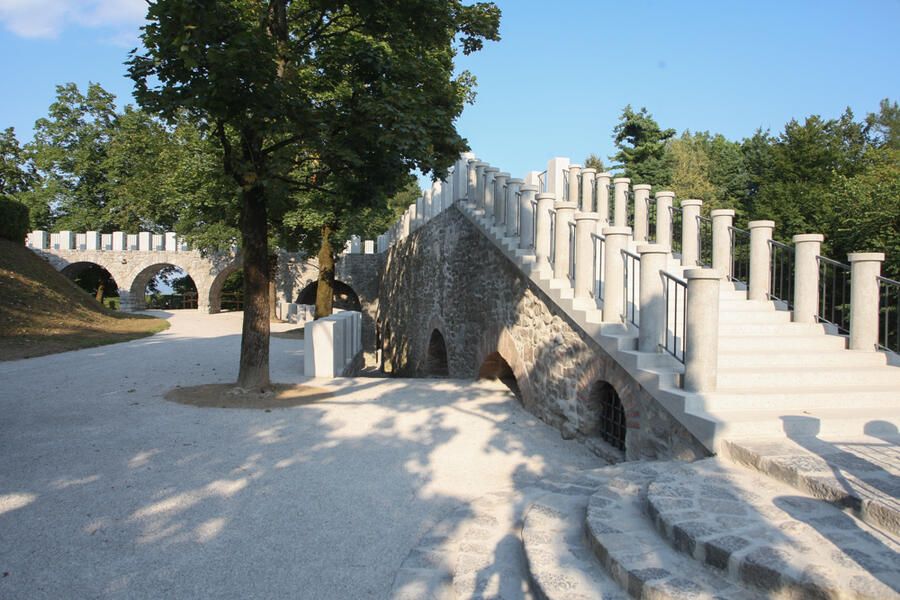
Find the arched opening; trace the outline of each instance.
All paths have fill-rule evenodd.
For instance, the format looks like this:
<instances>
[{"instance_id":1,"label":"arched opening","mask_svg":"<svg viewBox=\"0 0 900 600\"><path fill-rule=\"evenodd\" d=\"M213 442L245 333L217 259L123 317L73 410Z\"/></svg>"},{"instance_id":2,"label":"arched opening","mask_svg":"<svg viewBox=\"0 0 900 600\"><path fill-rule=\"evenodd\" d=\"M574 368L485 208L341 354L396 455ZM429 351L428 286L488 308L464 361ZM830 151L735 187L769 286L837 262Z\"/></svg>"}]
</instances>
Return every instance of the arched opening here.
<instances>
[{"instance_id":1,"label":"arched opening","mask_svg":"<svg viewBox=\"0 0 900 600\"><path fill-rule=\"evenodd\" d=\"M434 329L431 335L426 353L425 370L425 375L431 377L448 377L449 373L447 353L444 339L439 330Z\"/></svg>"},{"instance_id":2,"label":"arched opening","mask_svg":"<svg viewBox=\"0 0 900 600\"><path fill-rule=\"evenodd\" d=\"M207 301L211 313L217 313L223 310L243 310L243 273L241 269L241 263L237 262L221 270L210 285Z\"/></svg>"},{"instance_id":3,"label":"arched opening","mask_svg":"<svg viewBox=\"0 0 900 600\"><path fill-rule=\"evenodd\" d=\"M354 311L361 311L361 303L357 294L350 286L340 281L335 280L334 285L333 304L333 308ZM303 288L296 300L297 304L315 305L318 287L318 279Z\"/></svg>"},{"instance_id":4,"label":"arched opening","mask_svg":"<svg viewBox=\"0 0 900 600\"><path fill-rule=\"evenodd\" d=\"M516 378L512 369L505 359L501 356L499 352L494 352L486 357L479 370L478 379L493 380L501 382L504 385L521 401L522 397Z\"/></svg>"},{"instance_id":5,"label":"arched opening","mask_svg":"<svg viewBox=\"0 0 900 600\"><path fill-rule=\"evenodd\" d=\"M197 287L192 277L183 269L175 265L164 263L157 263L142 270L135 278L131 288L132 303L135 308L145 308L170 310L185 309L196 309L198 305Z\"/></svg>"},{"instance_id":6,"label":"arched opening","mask_svg":"<svg viewBox=\"0 0 900 600\"><path fill-rule=\"evenodd\" d=\"M76 262L68 265L60 272L95 298L99 302L110 308L117 309L119 292L117 284L109 271L97 264L88 262Z\"/></svg>"},{"instance_id":7,"label":"arched opening","mask_svg":"<svg viewBox=\"0 0 900 600\"><path fill-rule=\"evenodd\" d=\"M590 395L591 408L595 411L596 419L595 431L605 442L618 449L624 451L627 428L627 424L623 405L614 388L607 381L598 381L592 387Z\"/></svg>"}]
</instances>

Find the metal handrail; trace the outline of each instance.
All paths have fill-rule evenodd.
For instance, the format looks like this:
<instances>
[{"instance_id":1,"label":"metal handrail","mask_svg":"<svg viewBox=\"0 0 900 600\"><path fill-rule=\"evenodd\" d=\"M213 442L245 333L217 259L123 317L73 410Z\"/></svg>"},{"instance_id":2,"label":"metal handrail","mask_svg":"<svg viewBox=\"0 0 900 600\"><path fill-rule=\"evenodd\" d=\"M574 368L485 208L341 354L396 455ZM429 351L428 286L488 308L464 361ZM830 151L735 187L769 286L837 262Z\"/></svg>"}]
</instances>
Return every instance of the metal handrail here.
<instances>
[{"instance_id":1,"label":"metal handrail","mask_svg":"<svg viewBox=\"0 0 900 600\"><path fill-rule=\"evenodd\" d=\"M794 301L793 278L795 255L795 249L790 245L772 239L768 240L770 246L771 266L770 288L767 295L771 299L784 302L789 310L793 307Z\"/></svg>"},{"instance_id":2,"label":"metal handrail","mask_svg":"<svg viewBox=\"0 0 900 600\"><path fill-rule=\"evenodd\" d=\"M550 244L548 262L555 268L556 250L555 235L557 211L553 208L548 209L550 223L549 240Z\"/></svg>"},{"instance_id":3,"label":"metal handrail","mask_svg":"<svg viewBox=\"0 0 900 600\"><path fill-rule=\"evenodd\" d=\"M699 214L698 219L699 247L699 262L701 267L712 267L712 219Z\"/></svg>"},{"instance_id":4,"label":"metal handrail","mask_svg":"<svg viewBox=\"0 0 900 600\"><path fill-rule=\"evenodd\" d=\"M687 281L666 271L660 271L664 284L664 294L666 306L665 331L665 340L664 349L677 360L684 363L685 336L687 289ZM682 300L679 306L679 296Z\"/></svg>"},{"instance_id":5,"label":"metal handrail","mask_svg":"<svg viewBox=\"0 0 900 600\"><path fill-rule=\"evenodd\" d=\"M669 206L670 216L670 220L671 234L670 238L672 246L672 253L681 254L683 246L682 244L683 230L682 224L683 222L683 208L674 206Z\"/></svg>"},{"instance_id":6,"label":"metal handrail","mask_svg":"<svg viewBox=\"0 0 900 600\"><path fill-rule=\"evenodd\" d=\"M646 209L647 219L647 233L648 243L655 243L657 240L656 232L657 216L657 210L653 210L657 205L657 199L648 196L646 199L647 211Z\"/></svg>"},{"instance_id":7,"label":"metal handrail","mask_svg":"<svg viewBox=\"0 0 900 600\"><path fill-rule=\"evenodd\" d=\"M575 275L575 236L576 224L573 220L568 222L569 230L569 265L568 276L574 283Z\"/></svg>"},{"instance_id":8,"label":"metal handrail","mask_svg":"<svg viewBox=\"0 0 900 600\"><path fill-rule=\"evenodd\" d=\"M900 282L886 277L877 276L876 280L879 287L879 338L876 345L880 349L900 354ZM896 299L892 304L891 299L892 294ZM893 311L893 318L890 316Z\"/></svg>"},{"instance_id":9,"label":"metal handrail","mask_svg":"<svg viewBox=\"0 0 900 600\"><path fill-rule=\"evenodd\" d=\"M547 188L548 183L547 179L547 169L538 174L539 185L541 192L545 193L548 191Z\"/></svg>"},{"instance_id":10,"label":"metal handrail","mask_svg":"<svg viewBox=\"0 0 900 600\"><path fill-rule=\"evenodd\" d=\"M537 230L537 223L538 219L537 215L538 211L538 204L537 200L531 200L532 208L532 232L531 243L530 248L536 248Z\"/></svg>"},{"instance_id":11,"label":"metal handrail","mask_svg":"<svg viewBox=\"0 0 900 600\"><path fill-rule=\"evenodd\" d=\"M851 266L822 256L816 256L819 268L819 304L816 316L817 321L831 324L842 334L849 334L850 318L850 282ZM832 274L829 278L829 268Z\"/></svg>"},{"instance_id":12,"label":"metal handrail","mask_svg":"<svg viewBox=\"0 0 900 600\"><path fill-rule=\"evenodd\" d=\"M604 293L603 278L603 263L605 248L605 236L598 234L592 232L590 235L592 239L593 251L593 282L591 292L592 297L593 297L598 308L600 307L603 300Z\"/></svg>"},{"instance_id":13,"label":"metal handrail","mask_svg":"<svg viewBox=\"0 0 900 600\"><path fill-rule=\"evenodd\" d=\"M626 319L639 328L639 313L637 306L639 302L640 286L639 278L635 274L636 270L635 265L641 262L639 255L626 249L621 249L624 262L624 306ZM629 294L631 299L630 310L629 307Z\"/></svg>"},{"instance_id":14,"label":"metal handrail","mask_svg":"<svg viewBox=\"0 0 900 600\"><path fill-rule=\"evenodd\" d=\"M728 229L730 233L732 264L730 279L748 285L749 281L750 249L750 232L730 225Z\"/></svg>"}]
</instances>

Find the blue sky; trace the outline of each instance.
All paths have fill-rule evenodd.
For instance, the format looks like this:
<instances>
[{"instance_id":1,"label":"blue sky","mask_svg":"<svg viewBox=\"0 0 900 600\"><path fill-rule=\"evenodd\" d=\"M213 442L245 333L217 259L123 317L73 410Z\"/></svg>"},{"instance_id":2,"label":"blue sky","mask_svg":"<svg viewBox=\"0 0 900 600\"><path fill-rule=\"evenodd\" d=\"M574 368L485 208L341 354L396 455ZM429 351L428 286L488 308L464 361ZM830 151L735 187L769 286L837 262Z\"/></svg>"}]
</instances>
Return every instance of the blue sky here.
<instances>
[{"instance_id":1,"label":"blue sky","mask_svg":"<svg viewBox=\"0 0 900 600\"><path fill-rule=\"evenodd\" d=\"M552 156L569 156L577 163L593 152L605 158L613 152L611 133L624 106L647 107L662 127L718 132L733 140L749 136L759 127L778 132L788 120L818 113L827 118L839 116L848 105L858 117L875 110L882 98L900 99L900 0L857 0L853 2L790 0L771 2L640 0L614 2L582 0L500 0L502 42L486 44L482 52L458 59L458 67L468 69L478 78L478 97L459 119L458 128L479 157L517 176L543 168ZM131 86L122 63L137 40L145 5L143 0L0 0L0 77L5 91L0 95L0 128L14 126L21 143L31 138L34 120L46 114L58 84L74 80L83 90L91 80L117 95L122 103L130 102Z\"/></svg>"}]
</instances>

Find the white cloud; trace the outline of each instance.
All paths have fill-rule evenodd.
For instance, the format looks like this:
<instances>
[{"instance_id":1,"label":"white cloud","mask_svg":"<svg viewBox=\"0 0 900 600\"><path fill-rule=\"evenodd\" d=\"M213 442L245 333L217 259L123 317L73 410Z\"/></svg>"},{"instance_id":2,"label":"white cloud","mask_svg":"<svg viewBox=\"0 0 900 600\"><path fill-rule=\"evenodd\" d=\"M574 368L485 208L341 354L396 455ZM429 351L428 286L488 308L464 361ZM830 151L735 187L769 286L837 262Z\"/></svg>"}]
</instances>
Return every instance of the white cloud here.
<instances>
[{"instance_id":1,"label":"white cloud","mask_svg":"<svg viewBox=\"0 0 900 600\"><path fill-rule=\"evenodd\" d=\"M145 0L0 0L0 22L9 30L15 34L26 38L56 38L67 27L73 25L92 27L136 27L143 22L147 6Z\"/></svg>"}]
</instances>

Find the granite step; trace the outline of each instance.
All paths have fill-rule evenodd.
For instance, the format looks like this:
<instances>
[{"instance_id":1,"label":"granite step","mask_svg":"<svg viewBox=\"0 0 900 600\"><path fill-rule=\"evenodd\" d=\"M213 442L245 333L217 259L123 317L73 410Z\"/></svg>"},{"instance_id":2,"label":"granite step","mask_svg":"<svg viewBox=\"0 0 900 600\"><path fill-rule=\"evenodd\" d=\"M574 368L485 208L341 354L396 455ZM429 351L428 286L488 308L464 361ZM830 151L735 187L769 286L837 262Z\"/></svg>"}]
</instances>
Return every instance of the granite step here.
<instances>
[{"instance_id":1,"label":"granite step","mask_svg":"<svg viewBox=\"0 0 900 600\"><path fill-rule=\"evenodd\" d=\"M522 538L533 589L538 597L547 600L625 600L628 596L620 586L607 575L584 541L584 525L589 495L564 495L550 493L530 505L525 515L522 531Z\"/></svg>"},{"instance_id":2,"label":"granite step","mask_svg":"<svg viewBox=\"0 0 900 600\"><path fill-rule=\"evenodd\" d=\"M740 584L727 578L723 573L675 550L657 532L644 510L646 489L651 483L677 467L674 462L648 462L644 463L626 463L606 470L608 474L607 480L589 500L585 523L585 530L588 543L607 572L632 598L652 598L656 600L680 600L686 598L716 598L733 600L760 599L767 597L763 592L745 588Z\"/></svg>"},{"instance_id":3,"label":"granite step","mask_svg":"<svg viewBox=\"0 0 900 600\"><path fill-rule=\"evenodd\" d=\"M649 483L646 494L647 511L658 531L683 555L720 570L732 579L774 597L797 598L900 598L900 544L890 536L843 512L828 502L800 494L791 486L715 458L674 466Z\"/></svg>"}]
</instances>

